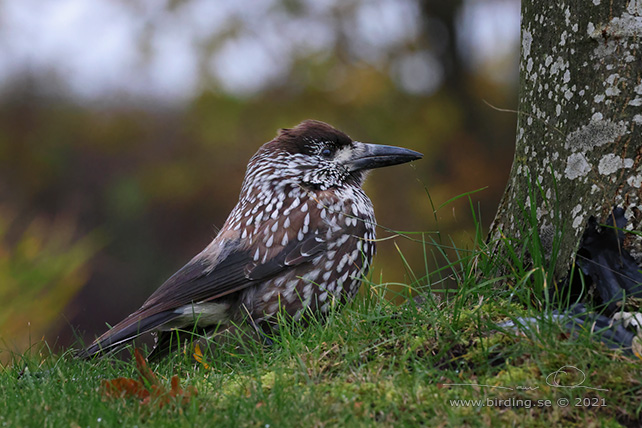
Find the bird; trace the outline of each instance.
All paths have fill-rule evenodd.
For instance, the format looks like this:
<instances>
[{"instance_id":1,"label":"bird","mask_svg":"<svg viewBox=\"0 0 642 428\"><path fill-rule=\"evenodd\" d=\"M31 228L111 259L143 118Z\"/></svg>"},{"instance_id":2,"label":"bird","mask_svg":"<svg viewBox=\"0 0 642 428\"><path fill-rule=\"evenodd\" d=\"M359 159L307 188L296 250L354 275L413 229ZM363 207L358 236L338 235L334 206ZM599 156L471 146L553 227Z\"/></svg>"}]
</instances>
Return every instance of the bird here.
<instances>
[{"instance_id":1,"label":"bird","mask_svg":"<svg viewBox=\"0 0 642 428\"><path fill-rule=\"evenodd\" d=\"M155 334L156 344L148 358L166 355L177 349L176 331L199 332L207 337L228 326L247 323L263 334L274 325L279 311L300 322L306 313L325 315L335 303L343 305L354 298L371 264L375 251L376 223L373 204L362 188L367 173L372 169L406 163L424 157L421 153L401 147L359 142L323 121L306 120L294 127L279 130L275 138L261 146L248 164L238 201L213 241L165 282L134 312L112 327L79 353L79 357L86 359L118 351L140 335L150 332Z\"/></svg>"}]
</instances>

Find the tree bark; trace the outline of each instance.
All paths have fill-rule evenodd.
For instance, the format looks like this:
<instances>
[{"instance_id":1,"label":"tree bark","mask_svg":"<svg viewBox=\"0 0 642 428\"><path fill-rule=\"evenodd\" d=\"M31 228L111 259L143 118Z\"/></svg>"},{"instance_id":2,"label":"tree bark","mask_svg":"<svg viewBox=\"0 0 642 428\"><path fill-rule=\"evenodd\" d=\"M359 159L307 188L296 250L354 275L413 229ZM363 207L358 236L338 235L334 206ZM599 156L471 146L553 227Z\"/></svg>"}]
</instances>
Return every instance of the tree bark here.
<instances>
[{"instance_id":1,"label":"tree bark","mask_svg":"<svg viewBox=\"0 0 642 428\"><path fill-rule=\"evenodd\" d=\"M522 0L519 112L515 155L510 178L489 235L492 243L502 236L523 238L527 230L523 212L532 209L536 218L540 238L545 254L551 254L555 242L558 249L554 277L558 280L566 275L575 255L588 219L592 216L601 221L605 221L615 206L624 207L628 229L641 230L642 212L642 0L561 0L553 2ZM625 244L638 263L642 262L642 237L629 234Z\"/></svg>"}]
</instances>

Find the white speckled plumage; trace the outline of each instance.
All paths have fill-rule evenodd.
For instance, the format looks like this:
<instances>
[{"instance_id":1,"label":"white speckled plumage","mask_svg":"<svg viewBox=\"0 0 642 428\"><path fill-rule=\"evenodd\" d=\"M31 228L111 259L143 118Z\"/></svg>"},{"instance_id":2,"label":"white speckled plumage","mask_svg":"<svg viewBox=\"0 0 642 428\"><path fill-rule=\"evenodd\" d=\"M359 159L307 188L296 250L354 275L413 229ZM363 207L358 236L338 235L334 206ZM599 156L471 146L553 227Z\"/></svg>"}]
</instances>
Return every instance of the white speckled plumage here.
<instances>
[{"instance_id":1,"label":"white speckled plumage","mask_svg":"<svg viewBox=\"0 0 642 428\"><path fill-rule=\"evenodd\" d=\"M361 187L368 169L408 162L422 156L418 153L396 147L371 145L354 141L341 132L322 122L307 121L292 129L282 130L276 138L262 146L249 162L238 201L214 241L158 289L139 309L95 341L83 354L89 356L118 347L146 331L160 331L155 354L169 351L171 330L178 328L188 330L193 326L206 330L219 330L220 325L250 320L255 327L264 329L274 323L276 311L283 310L298 321L307 312L326 312L336 303L345 303L354 297L374 255L375 221L373 205Z\"/></svg>"}]
</instances>

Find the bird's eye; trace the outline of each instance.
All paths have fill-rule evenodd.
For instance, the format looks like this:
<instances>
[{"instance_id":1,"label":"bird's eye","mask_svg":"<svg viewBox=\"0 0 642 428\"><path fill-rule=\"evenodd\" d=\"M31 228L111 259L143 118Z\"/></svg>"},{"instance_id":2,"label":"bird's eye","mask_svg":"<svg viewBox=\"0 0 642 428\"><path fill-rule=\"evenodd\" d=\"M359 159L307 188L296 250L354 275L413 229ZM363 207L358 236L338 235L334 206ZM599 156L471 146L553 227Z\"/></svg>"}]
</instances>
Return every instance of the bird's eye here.
<instances>
[{"instance_id":1,"label":"bird's eye","mask_svg":"<svg viewBox=\"0 0 642 428\"><path fill-rule=\"evenodd\" d=\"M323 148L321 152L321 156L327 158L331 157L332 153L332 150L329 148Z\"/></svg>"}]
</instances>

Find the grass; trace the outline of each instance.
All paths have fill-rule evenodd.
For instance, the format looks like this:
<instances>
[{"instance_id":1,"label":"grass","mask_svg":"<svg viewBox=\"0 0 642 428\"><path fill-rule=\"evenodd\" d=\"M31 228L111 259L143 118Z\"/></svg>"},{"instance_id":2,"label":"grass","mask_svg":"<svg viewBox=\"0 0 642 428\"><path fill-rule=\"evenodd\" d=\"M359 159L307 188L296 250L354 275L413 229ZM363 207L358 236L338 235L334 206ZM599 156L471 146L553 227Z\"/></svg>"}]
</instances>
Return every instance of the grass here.
<instances>
[{"instance_id":1,"label":"grass","mask_svg":"<svg viewBox=\"0 0 642 428\"><path fill-rule=\"evenodd\" d=\"M552 281L545 257L533 257L538 264L522 265L523 251L538 252L539 239L526 233L519 246L506 238L504 256L491 256L477 227L478 246L472 251L449 248L419 234L411 235L425 248L426 264L418 273L407 264L409 283L394 288L402 291L393 293L388 285L366 281L359 297L345 308L332 312L325 323L313 321L306 329L284 320L272 346L234 336L208 350L199 363L190 352L174 355L150 366L165 385L177 374L183 387L191 385L199 392L185 402L145 403L133 398L106 398L102 381L120 377L138 377L133 359L75 360L70 353L52 356L44 344L35 345L28 353L12 356L12 361L0 371L0 427L170 426L220 426L249 427L384 426L639 426L642 415L642 362L635 356L611 349L592 339L588 331L571 336L546 318L553 306L543 292ZM497 328L499 322L534 316L543 318L536 330L522 332ZM439 269L428 272L431 256L443 260ZM511 266L509 273L497 278L498 265ZM573 387L552 386L556 377L559 384ZM444 286L450 280L456 287Z\"/></svg>"}]
</instances>

